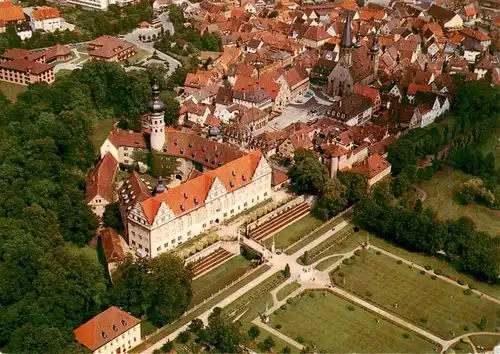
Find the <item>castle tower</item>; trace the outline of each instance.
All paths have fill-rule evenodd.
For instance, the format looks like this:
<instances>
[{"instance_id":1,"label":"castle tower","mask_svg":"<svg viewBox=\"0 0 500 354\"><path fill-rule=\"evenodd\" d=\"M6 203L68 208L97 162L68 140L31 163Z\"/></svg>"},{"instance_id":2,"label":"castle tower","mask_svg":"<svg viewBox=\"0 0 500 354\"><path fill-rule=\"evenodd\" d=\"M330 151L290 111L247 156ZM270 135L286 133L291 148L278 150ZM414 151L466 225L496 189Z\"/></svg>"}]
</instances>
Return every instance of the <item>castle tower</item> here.
<instances>
[{"instance_id":1,"label":"castle tower","mask_svg":"<svg viewBox=\"0 0 500 354\"><path fill-rule=\"evenodd\" d=\"M340 48L341 57L344 57L345 62L349 68L352 64L352 49L353 45L352 41L351 22L351 15L350 11L347 15L342 40L340 45L341 49Z\"/></svg>"},{"instance_id":2,"label":"castle tower","mask_svg":"<svg viewBox=\"0 0 500 354\"><path fill-rule=\"evenodd\" d=\"M370 59L374 73L374 77L376 78L378 73L379 61L379 47L378 38L375 34L372 46L370 50Z\"/></svg>"},{"instance_id":3,"label":"castle tower","mask_svg":"<svg viewBox=\"0 0 500 354\"><path fill-rule=\"evenodd\" d=\"M164 109L164 104L160 97L160 90L159 86L155 81L152 87L152 91L153 95L152 99L149 104L150 114L150 125L151 131L150 142L151 148L157 151L162 151L165 141L165 132Z\"/></svg>"}]
</instances>

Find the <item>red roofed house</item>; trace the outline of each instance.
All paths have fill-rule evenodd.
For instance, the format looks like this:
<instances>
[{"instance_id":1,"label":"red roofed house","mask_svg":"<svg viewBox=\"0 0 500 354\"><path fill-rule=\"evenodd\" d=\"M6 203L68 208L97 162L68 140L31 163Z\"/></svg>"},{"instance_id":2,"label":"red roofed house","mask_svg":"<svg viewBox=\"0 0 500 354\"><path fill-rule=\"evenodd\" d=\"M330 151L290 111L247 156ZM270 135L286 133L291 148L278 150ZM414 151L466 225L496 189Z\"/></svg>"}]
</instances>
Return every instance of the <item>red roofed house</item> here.
<instances>
[{"instance_id":1,"label":"red roofed house","mask_svg":"<svg viewBox=\"0 0 500 354\"><path fill-rule=\"evenodd\" d=\"M318 48L322 46L331 37L326 30L321 27L315 26L309 26L309 27L304 34L300 40L300 43L307 47L314 48Z\"/></svg>"},{"instance_id":2,"label":"red roofed house","mask_svg":"<svg viewBox=\"0 0 500 354\"><path fill-rule=\"evenodd\" d=\"M109 134L107 138L100 148L101 158L103 158L109 152L120 163L130 165L134 163L133 154L135 150L146 151L147 147L145 139L142 133L140 133L114 128Z\"/></svg>"},{"instance_id":3,"label":"red roofed house","mask_svg":"<svg viewBox=\"0 0 500 354\"><path fill-rule=\"evenodd\" d=\"M126 256L122 246L120 237L114 229L110 227L106 227L100 231L101 244L108 268L108 272L110 273L117 267L125 260Z\"/></svg>"},{"instance_id":4,"label":"red roofed house","mask_svg":"<svg viewBox=\"0 0 500 354\"><path fill-rule=\"evenodd\" d=\"M378 89L366 86L359 83L356 83L354 87L354 93L360 94L368 98L372 101L373 107L373 112L375 112L379 110L381 105L381 99L380 92Z\"/></svg>"},{"instance_id":5,"label":"red roofed house","mask_svg":"<svg viewBox=\"0 0 500 354\"><path fill-rule=\"evenodd\" d=\"M5 1L0 1L0 22L3 22L5 26L5 24L18 24L22 23L25 19L24 13L22 7L13 5L12 1L8 0L3 0Z\"/></svg>"},{"instance_id":6,"label":"red roofed house","mask_svg":"<svg viewBox=\"0 0 500 354\"><path fill-rule=\"evenodd\" d=\"M108 152L104 156L93 171L89 175L87 179L86 190L86 202L92 210L97 216L102 217L106 206L114 201L114 182L117 170L118 170L118 161L114 158L112 154Z\"/></svg>"},{"instance_id":7,"label":"red roofed house","mask_svg":"<svg viewBox=\"0 0 500 354\"><path fill-rule=\"evenodd\" d=\"M38 82L44 82L51 84L54 80L54 73L52 65L26 59L20 59L8 60L0 59L0 81L4 81L21 85L27 85Z\"/></svg>"},{"instance_id":8,"label":"red roofed house","mask_svg":"<svg viewBox=\"0 0 500 354\"><path fill-rule=\"evenodd\" d=\"M56 8L48 7L41 7L39 8L35 8L29 13L30 23L31 27L33 31L40 30L52 32L61 28L61 17L59 12Z\"/></svg>"},{"instance_id":9,"label":"red roofed house","mask_svg":"<svg viewBox=\"0 0 500 354\"><path fill-rule=\"evenodd\" d=\"M88 52L92 60L100 61L115 62L119 62L124 61L136 54L135 53L135 46L132 44L112 36L104 35L87 43L88 48Z\"/></svg>"},{"instance_id":10,"label":"red roofed house","mask_svg":"<svg viewBox=\"0 0 500 354\"><path fill-rule=\"evenodd\" d=\"M293 68L287 71L282 76L284 82L286 82L286 87L288 95L288 101L293 101L296 97L305 93L309 88L309 75L303 67L299 66L294 66Z\"/></svg>"},{"instance_id":11,"label":"red roofed house","mask_svg":"<svg viewBox=\"0 0 500 354\"><path fill-rule=\"evenodd\" d=\"M94 317L73 331L75 336L76 341L89 349L94 354L116 354L125 353L142 342L140 325L141 321L115 306L112 306Z\"/></svg>"},{"instance_id":12,"label":"red roofed house","mask_svg":"<svg viewBox=\"0 0 500 354\"><path fill-rule=\"evenodd\" d=\"M424 84L410 83L407 90L407 97L410 103L414 101L416 93L419 92L432 92L432 88L429 84Z\"/></svg>"},{"instance_id":13,"label":"red roofed house","mask_svg":"<svg viewBox=\"0 0 500 354\"><path fill-rule=\"evenodd\" d=\"M234 94L233 97L234 99L236 94L239 98L242 92L246 94L251 93L256 89L259 89L263 91L270 97L273 104L273 110L279 110L283 109L286 103L286 95L283 88L281 84L275 82L268 76L262 76L258 79L253 78L240 75L237 78L233 90ZM239 102L235 100L236 103L240 103L246 106L250 107L254 105L245 104L245 102ZM267 107L256 106L261 109L265 109Z\"/></svg>"},{"instance_id":14,"label":"red roofed house","mask_svg":"<svg viewBox=\"0 0 500 354\"><path fill-rule=\"evenodd\" d=\"M366 177L368 186L370 187L382 179L386 176L390 174L391 170L391 164L386 160L379 155L375 154L369 157L365 162L352 168L351 172L362 175Z\"/></svg>"},{"instance_id":15,"label":"red roofed house","mask_svg":"<svg viewBox=\"0 0 500 354\"><path fill-rule=\"evenodd\" d=\"M314 128L309 126L305 128L293 133L278 146L277 151L280 156L285 157L293 158L295 150L302 148L303 149L312 149L314 146L312 139L314 134Z\"/></svg>"}]
</instances>

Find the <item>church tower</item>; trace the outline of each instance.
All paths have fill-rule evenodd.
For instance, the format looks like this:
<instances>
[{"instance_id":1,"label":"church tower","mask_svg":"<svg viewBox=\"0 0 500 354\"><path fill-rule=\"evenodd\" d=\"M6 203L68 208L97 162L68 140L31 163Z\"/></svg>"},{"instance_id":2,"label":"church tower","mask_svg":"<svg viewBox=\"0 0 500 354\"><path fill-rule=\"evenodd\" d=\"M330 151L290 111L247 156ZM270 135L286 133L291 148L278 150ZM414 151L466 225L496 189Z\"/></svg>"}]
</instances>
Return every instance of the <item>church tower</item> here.
<instances>
[{"instance_id":1,"label":"church tower","mask_svg":"<svg viewBox=\"0 0 500 354\"><path fill-rule=\"evenodd\" d=\"M379 47L378 38L375 34L372 46L370 50L370 59L371 63L374 73L374 78L376 78L378 74L379 60Z\"/></svg>"},{"instance_id":2,"label":"church tower","mask_svg":"<svg viewBox=\"0 0 500 354\"><path fill-rule=\"evenodd\" d=\"M348 11L342 39L340 46L341 46L340 53L341 53L341 57L345 58L344 60L348 67L352 66L352 49L353 45L352 41L351 22L351 15Z\"/></svg>"},{"instance_id":3,"label":"church tower","mask_svg":"<svg viewBox=\"0 0 500 354\"><path fill-rule=\"evenodd\" d=\"M164 109L164 104L160 97L160 90L159 86L155 81L152 87L152 91L153 95L152 99L149 104L150 114L150 130L151 128L150 142L151 148L157 151L162 151L165 141L165 132Z\"/></svg>"}]
</instances>

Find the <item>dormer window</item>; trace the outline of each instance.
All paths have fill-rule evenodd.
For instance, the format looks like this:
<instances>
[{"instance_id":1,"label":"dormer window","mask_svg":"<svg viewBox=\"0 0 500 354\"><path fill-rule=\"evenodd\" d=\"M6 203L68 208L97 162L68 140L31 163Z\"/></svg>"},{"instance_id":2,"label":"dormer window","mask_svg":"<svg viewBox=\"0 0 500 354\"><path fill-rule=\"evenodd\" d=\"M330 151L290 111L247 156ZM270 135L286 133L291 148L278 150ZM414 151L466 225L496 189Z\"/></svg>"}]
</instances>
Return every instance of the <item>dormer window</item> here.
<instances>
[{"instance_id":1,"label":"dormer window","mask_svg":"<svg viewBox=\"0 0 500 354\"><path fill-rule=\"evenodd\" d=\"M235 170L232 170L232 176L235 177L236 175L236 174Z\"/></svg>"},{"instance_id":2,"label":"dormer window","mask_svg":"<svg viewBox=\"0 0 500 354\"><path fill-rule=\"evenodd\" d=\"M191 147L192 149L192 145L193 146L191 142L190 141L188 145L190 149Z\"/></svg>"},{"instance_id":3,"label":"dormer window","mask_svg":"<svg viewBox=\"0 0 500 354\"><path fill-rule=\"evenodd\" d=\"M244 175L242 175L242 180L245 181L246 181L246 176Z\"/></svg>"},{"instance_id":4,"label":"dormer window","mask_svg":"<svg viewBox=\"0 0 500 354\"><path fill-rule=\"evenodd\" d=\"M182 147L180 150L181 155L182 154L184 153L184 149Z\"/></svg>"},{"instance_id":5,"label":"dormer window","mask_svg":"<svg viewBox=\"0 0 500 354\"><path fill-rule=\"evenodd\" d=\"M117 332L118 330L117 326L113 324L112 328L114 332Z\"/></svg>"},{"instance_id":6,"label":"dormer window","mask_svg":"<svg viewBox=\"0 0 500 354\"><path fill-rule=\"evenodd\" d=\"M188 198L188 194L186 193L183 194L183 195L186 200Z\"/></svg>"},{"instance_id":7,"label":"dormer window","mask_svg":"<svg viewBox=\"0 0 500 354\"><path fill-rule=\"evenodd\" d=\"M183 205L181 203L180 207L181 211L184 211L185 209Z\"/></svg>"},{"instance_id":8,"label":"dormer window","mask_svg":"<svg viewBox=\"0 0 500 354\"><path fill-rule=\"evenodd\" d=\"M194 198L194 204L197 205L198 205L198 201L197 198Z\"/></svg>"},{"instance_id":9,"label":"dormer window","mask_svg":"<svg viewBox=\"0 0 500 354\"><path fill-rule=\"evenodd\" d=\"M208 157L205 157L205 162L208 162L209 158L208 160Z\"/></svg>"},{"instance_id":10,"label":"dormer window","mask_svg":"<svg viewBox=\"0 0 500 354\"><path fill-rule=\"evenodd\" d=\"M196 157L195 156L195 153L194 152L191 154L192 158Z\"/></svg>"},{"instance_id":11,"label":"dormer window","mask_svg":"<svg viewBox=\"0 0 500 354\"><path fill-rule=\"evenodd\" d=\"M176 145L178 145L178 141L176 138L174 141L174 145L178 146Z\"/></svg>"},{"instance_id":12,"label":"dormer window","mask_svg":"<svg viewBox=\"0 0 500 354\"><path fill-rule=\"evenodd\" d=\"M101 333L102 338L106 339L107 338L107 334L103 331Z\"/></svg>"},{"instance_id":13,"label":"dormer window","mask_svg":"<svg viewBox=\"0 0 500 354\"><path fill-rule=\"evenodd\" d=\"M202 149L203 152L207 151L206 150L206 146L203 146Z\"/></svg>"},{"instance_id":14,"label":"dormer window","mask_svg":"<svg viewBox=\"0 0 500 354\"><path fill-rule=\"evenodd\" d=\"M234 186L234 184L231 180L230 183L229 183L231 188L235 187Z\"/></svg>"}]
</instances>

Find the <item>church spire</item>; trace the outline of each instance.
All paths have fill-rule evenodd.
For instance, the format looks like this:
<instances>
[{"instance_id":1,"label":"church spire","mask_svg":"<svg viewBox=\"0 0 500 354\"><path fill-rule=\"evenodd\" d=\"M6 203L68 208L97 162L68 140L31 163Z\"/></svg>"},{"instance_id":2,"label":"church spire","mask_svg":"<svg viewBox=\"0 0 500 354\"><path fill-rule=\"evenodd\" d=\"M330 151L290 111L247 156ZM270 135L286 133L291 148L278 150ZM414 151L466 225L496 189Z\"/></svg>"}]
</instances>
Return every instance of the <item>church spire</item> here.
<instances>
[{"instance_id":1,"label":"church spire","mask_svg":"<svg viewBox=\"0 0 500 354\"><path fill-rule=\"evenodd\" d=\"M352 13L348 12L345 24L341 45L342 48L351 48L352 46L352 42L351 23L351 14Z\"/></svg>"}]
</instances>

